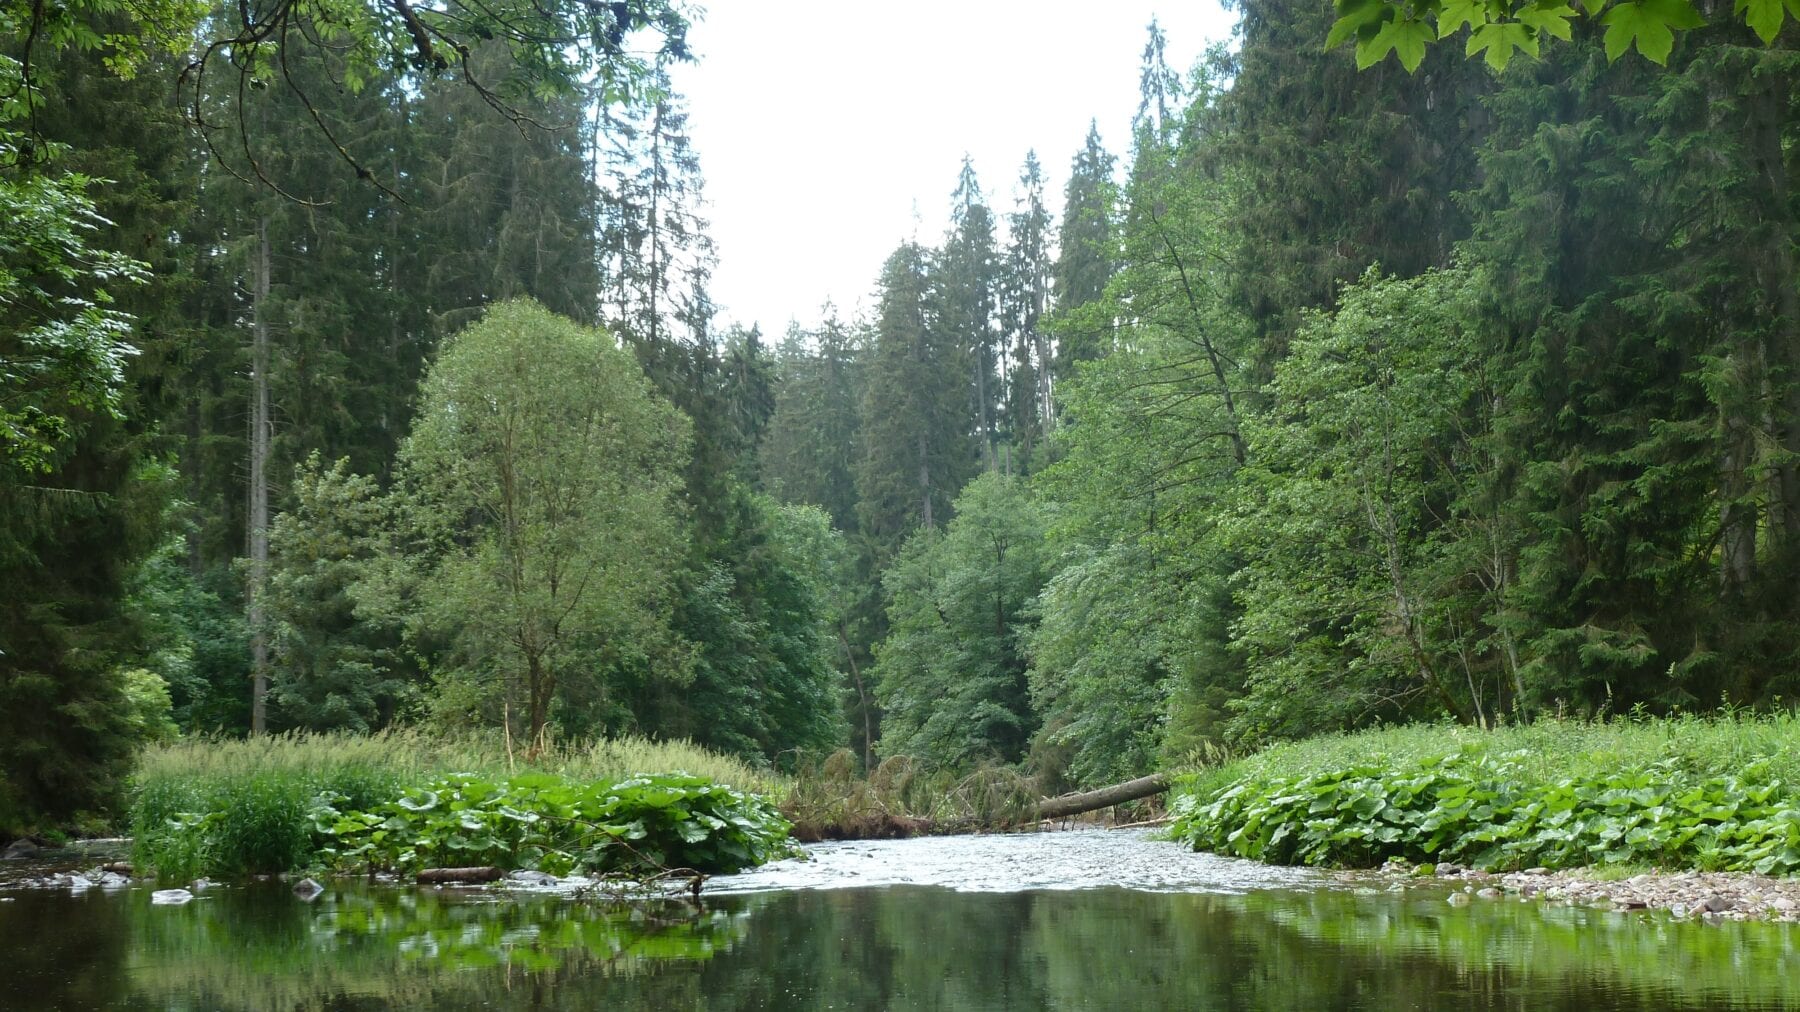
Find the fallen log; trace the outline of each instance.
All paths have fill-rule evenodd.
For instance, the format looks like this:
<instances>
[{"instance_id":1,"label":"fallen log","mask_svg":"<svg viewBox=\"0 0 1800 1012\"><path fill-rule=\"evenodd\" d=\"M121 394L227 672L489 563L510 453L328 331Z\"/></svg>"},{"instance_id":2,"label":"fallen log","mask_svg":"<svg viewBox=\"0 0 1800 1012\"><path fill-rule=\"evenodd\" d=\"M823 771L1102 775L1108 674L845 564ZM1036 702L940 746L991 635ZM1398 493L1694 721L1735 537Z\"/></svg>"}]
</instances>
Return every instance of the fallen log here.
<instances>
[{"instance_id":1,"label":"fallen log","mask_svg":"<svg viewBox=\"0 0 1800 1012\"><path fill-rule=\"evenodd\" d=\"M418 872L416 882L421 885L463 883L487 883L497 881L503 877L504 871L497 867L481 867L441 868L424 869Z\"/></svg>"},{"instance_id":2,"label":"fallen log","mask_svg":"<svg viewBox=\"0 0 1800 1012\"><path fill-rule=\"evenodd\" d=\"M1038 803L1038 819L1053 820L1112 806L1165 792L1171 785L1166 774L1154 774L1092 791L1070 794L1044 800Z\"/></svg>"},{"instance_id":3,"label":"fallen log","mask_svg":"<svg viewBox=\"0 0 1800 1012\"><path fill-rule=\"evenodd\" d=\"M1108 826L1108 830L1121 830L1152 827L1170 824L1174 821L1174 816L1165 815L1157 818L1124 824Z\"/></svg>"}]
</instances>

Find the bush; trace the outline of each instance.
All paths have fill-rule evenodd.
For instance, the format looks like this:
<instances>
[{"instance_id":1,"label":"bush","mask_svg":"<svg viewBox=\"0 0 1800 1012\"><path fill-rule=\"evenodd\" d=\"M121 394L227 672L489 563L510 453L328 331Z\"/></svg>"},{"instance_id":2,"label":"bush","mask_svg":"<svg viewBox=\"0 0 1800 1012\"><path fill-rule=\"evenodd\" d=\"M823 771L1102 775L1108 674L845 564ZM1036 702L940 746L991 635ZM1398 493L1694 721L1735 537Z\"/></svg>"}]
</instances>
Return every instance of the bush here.
<instances>
[{"instance_id":1,"label":"bush","mask_svg":"<svg viewBox=\"0 0 1800 1012\"><path fill-rule=\"evenodd\" d=\"M1560 867L1628 863L1786 874L1800 872L1800 815L1794 793L1776 770L1791 768L1795 756L1784 739L1797 725L1786 717L1755 720L1634 721L1621 725L1562 724L1495 734L1438 728L1377 732L1285 746L1196 779L1174 805L1176 835L1199 848L1276 863L1367 867L1389 859L1465 862L1481 868ZM1539 746L1496 753L1493 746L1525 742ZM1411 754L1388 759L1397 743Z\"/></svg>"},{"instance_id":2,"label":"bush","mask_svg":"<svg viewBox=\"0 0 1800 1012\"><path fill-rule=\"evenodd\" d=\"M648 868L666 861L707 870L733 869L766 860L785 847L788 826L765 800L713 782L722 773L752 786L777 785L773 777L683 742L667 744L629 738L548 750L531 773L511 777L507 753L497 741L476 737L444 739L399 732L384 735L292 734L241 740L191 740L154 747L146 755L134 785L132 816L135 860L167 880L185 880L201 875L229 877L294 870L322 861L357 861L408 870L434 862L475 863L562 871L580 865L607 871ZM632 787L636 771L691 763L707 775L656 776ZM580 821L623 829L606 840L571 829ZM544 824L530 833L509 813L532 814ZM411 856L402 862L399 839L411 832ZM363 819L363 835L339 823ZM377 814L388 830L366 824Z\"/></svg>"},{"instance_id":3,"label":"bush","mask_svg":"<svg viewBox=\"0 0 1800 1012\"><path fill-rule=\"evenodd\" d=\"M619 782L578 782L541 774L496 782L469 776L450 777L406 792L399 800L365 811L320 809L316 829L330 840L321 853L328 862L343 869L379 868L407 872L433 866L475 866L526 867L560 875L575 870L642 874L676 866L706 872L734 872L789 853L789 825L768 801L692 775L676 774L633 777Z\"/></svg>"}]
</instances>

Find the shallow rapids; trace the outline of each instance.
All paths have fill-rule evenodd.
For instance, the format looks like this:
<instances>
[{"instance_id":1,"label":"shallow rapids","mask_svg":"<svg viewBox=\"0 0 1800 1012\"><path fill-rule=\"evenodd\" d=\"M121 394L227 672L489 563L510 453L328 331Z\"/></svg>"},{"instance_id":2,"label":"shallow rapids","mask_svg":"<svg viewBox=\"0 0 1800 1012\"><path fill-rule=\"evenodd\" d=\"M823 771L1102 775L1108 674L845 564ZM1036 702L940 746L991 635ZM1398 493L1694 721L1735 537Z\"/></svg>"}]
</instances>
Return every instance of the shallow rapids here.
<instances>
[{"instance_id":1,"label":"shallow rapids","mask_svg":"<svg viewBox=\"0 0 1800 1012\"><path fill-rule=\"evenodd\" d=\"M915 838L899 840L833 842L807 845L805 858L782 860L739 875L714 877L706 883L706 894L732 894L795 889L831 889L900 886L936 886L963 892L1005 893L1032 890L1072 890L1111 887L1156 892L1240 893L1256 889L1316 887L1332 883L1332 878L1314 871L1271 867L1248 861L1195 852L1183 845L1158 838L1149 829L1083 830L1059 832Z\"/></svg>"}]
</instances>

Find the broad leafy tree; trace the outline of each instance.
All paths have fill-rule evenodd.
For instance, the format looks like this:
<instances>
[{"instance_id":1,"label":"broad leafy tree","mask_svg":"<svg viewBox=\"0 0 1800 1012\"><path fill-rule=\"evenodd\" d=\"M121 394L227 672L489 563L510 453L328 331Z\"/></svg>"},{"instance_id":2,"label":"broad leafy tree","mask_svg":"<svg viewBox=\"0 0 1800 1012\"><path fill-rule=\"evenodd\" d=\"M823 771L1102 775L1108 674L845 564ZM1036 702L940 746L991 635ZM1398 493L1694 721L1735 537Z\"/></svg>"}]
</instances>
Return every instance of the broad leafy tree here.
<instances>
[{"instance_id":1,"label":"broad leafy tree","mask_svg":"<svg viewBox=\"0 0 1800 1012\"><path fill-rule=\"evenodd\" d=\"M401 453L399 492L419 564L419 623L450 644L436 668L485 708L518 713L527 740L543 740L559 699L586 690L604 705L608 670L645 664L668 644L669 573L680 548L677 496L689 425L681 415L653 392L631 355L604 332L574 324L526 301L499 304L449 342L427 376L419 417Z\"/></svg>"},{"instance_id":2,"label":"broad leafy tree","mask_svg":"<svg viewBox=\"0 0 1800 1012\"><path fill-rule=\"evenodd\" d=\"M885 712L879 750L883 755L912 755L955 768L986 760L1016 762L1023 758L1038 720L1029 700L1024 642L1031 625L1028 608L1048 577L1042 514L1019 479L991 472L974 480L958 499L956 516L943 528L922 529L909 542L884 579L888 597L889 633L877 648L874 676Z\"/></svg>"}]
</instances>

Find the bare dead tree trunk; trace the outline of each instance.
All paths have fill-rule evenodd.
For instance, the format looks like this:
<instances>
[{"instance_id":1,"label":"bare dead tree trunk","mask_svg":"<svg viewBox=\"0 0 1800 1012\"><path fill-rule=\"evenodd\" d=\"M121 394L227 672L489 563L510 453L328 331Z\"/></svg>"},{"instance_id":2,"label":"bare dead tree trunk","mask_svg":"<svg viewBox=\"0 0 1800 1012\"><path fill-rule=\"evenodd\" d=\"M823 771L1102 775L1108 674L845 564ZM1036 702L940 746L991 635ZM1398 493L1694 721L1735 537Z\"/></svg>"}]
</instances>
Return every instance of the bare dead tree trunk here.
<instances>
[{"instance_id":1,"label":"bare dead tree trunk","mask_svg":"<svg viewBox=\"0 0 1800 1012\"><path fill-rule=\"evenodd\" d=\"M272 437L269 373L271 361L267 303L270 291L270 254L267 219L259 220L253 295L253 401L250 457L249 546L250 566L247 593L253 664L251 734L263 734L266 730L266 700L270 659L264 596L267 584L269 507L268 468Z\"/></svg>"},{"instance_id":2,"label":"bare dead tree trunk","mask_svg":"<svg viewBox=\"0 0 1800 1012\"><path fill-rule=\"evenodd\" d=\"M844 622L841 618L837 625L838 636L840 640L858 698L858 707L861 712L863 727L863 748L864 770L873 769L872 749L873 735L873 702L861 674L854 655L854 650L848 638Z\"/></svg>"},{"instance_id":3,"label":"bare dead tree trunk","mask_svg":"<svg viewBox=\"0 0 1800 1012\"><path fill-rule=\"evenodd\" d=\"M1149 797L1167 791L1171 784L1167 774L1155 774L1091 791L1066 795L1041 801L1038 806L1038 818L1043 819L1057 819Z\"/></svg>"},{"instance_id":4,"label":"bare dead tree trunk","mask_svg":"<svg viewBox=\"0 0 1800 1012\"><path fill-rule=\"evenodd\" d=\"M416 884L488 883L498 881L503 877L504 873L502 869L492 866L421 869L416 876Z\"/></svg>"},{"instance_id":5,"label":"bare dead tree trunk","mask_svg":"<svg viewBox=\"0 0 1800 1012\"><path fill-rule=\"evenodd\" d=\"M988 342L985 327L977 338L975 361L975 395L977 403L977 417L981 430L981 451L984 470L996 471L996 460L993 417L987 383L990 370Z\"/></svg>"},{"instance_id":6,"label":"bare dead tree trunk","mask_svg":"<svg viewBox=\"0 0 1800 1012\"><path fill-rule=\"evenodd\" d=\"M934 527L928 449L926 434L921 430L917 437L917 449L919 461L919 483L922 500L921 515L921 526L927 529Z\"/></svg>"}]
</instances>

